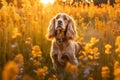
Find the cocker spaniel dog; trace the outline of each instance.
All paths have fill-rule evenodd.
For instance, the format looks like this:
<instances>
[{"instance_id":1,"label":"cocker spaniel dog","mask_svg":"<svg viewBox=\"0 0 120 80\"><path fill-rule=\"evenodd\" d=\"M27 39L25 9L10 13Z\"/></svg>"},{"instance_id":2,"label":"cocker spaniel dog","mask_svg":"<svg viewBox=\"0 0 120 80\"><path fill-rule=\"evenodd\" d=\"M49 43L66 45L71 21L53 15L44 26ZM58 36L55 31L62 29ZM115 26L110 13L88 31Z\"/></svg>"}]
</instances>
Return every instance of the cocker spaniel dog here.
<instances>
[{"instance_id":1,"label":"cocker spaniel dog","mask_svg":"<svg viewBox=\"0 0 120 80\"><path fill-rule=\"evenodd\" d=\"M65 13L60 13L58 14L54 17L51 19L50 24L48 30L48 38L51 39L52 39L52 44L51 49L50 56L52 60L54 70L59 73L60 72L62 72L65 68L67 62L69 62L74 65L78 66L78 61L76 55L80 50L81 46L80 44L74 41L74 40L76 36L76 30L74 21L70 16Z\"/></svg>"}]
</instances>

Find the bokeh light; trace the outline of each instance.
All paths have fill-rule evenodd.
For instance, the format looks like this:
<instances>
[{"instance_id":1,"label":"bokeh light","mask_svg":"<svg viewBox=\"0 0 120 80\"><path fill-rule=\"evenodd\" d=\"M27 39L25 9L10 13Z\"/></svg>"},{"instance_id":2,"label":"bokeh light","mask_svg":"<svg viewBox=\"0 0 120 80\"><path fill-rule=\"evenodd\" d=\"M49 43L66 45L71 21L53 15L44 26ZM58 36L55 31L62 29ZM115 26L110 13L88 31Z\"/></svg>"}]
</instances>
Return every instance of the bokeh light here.
<instances>
[{"instance_id":1,"label":"bokeh light","mask_svg":"<svg viewBox=\"0 0 120 80\"><path fill-rule=\"evenodd\" d=\"M49 4L47 3L53 4L54 2L54 0L40 0L40 2L44 4Z\"/></svg>"}]
</instances>

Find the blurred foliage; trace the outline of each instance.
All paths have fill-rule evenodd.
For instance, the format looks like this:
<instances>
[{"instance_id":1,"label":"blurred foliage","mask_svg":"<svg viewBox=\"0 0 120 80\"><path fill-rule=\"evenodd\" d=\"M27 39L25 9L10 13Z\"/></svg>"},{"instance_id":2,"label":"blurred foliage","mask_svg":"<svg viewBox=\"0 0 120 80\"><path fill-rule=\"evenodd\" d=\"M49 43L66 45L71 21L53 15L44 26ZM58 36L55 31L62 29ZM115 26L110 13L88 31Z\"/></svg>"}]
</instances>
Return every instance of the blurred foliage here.
<instances>
[{"instance_id":1,"label":"blurred foliage","mask_svg":"<svg viewBox=\"0 0 120 80\"><path fill-rule=\"evenodd\" d=\"M96 6L92 3L88 5L83 3L75 3L72 5L60 5L57 3L52 5L50 4L45 5L39 2L41 1L37 0L15 0L11 3L10 1L9 5L5 0L1 0L2 5L3 5L0 10L0 80L2 80L2 74L3 72L3 80L37 80L57 80L57 78L52 69L52 65L51 60L49 56L51 41L48 41L46 37L48 25L51 18L56 14L62 12L66 13L72 17L73 17L76 23L77 30L78 36L76 40L77 41L82 43L85 44L85 51L81 51L81 52L78 57L79 61L80 69L78 72L79 78L83 80L83 77L92 79L93 78L98 79L96 80L101 80L102 77L105 78L111 78L110 75L114 76L115 74L115 80L119 80L120 68L120 4L119 0L116 0L116 4L114 4L114 7L107 4L106 5L102 4L101 7ZM73 71L77 69L73 67L69 63L69 66L71 66L71 70L69 71ZM106 76L100 76L103 74L106 74ZM108 72L105 72L107 68ZM118 64L118 68L117 66L116 64ZM99 73L94 73L97 72Z\"/></svg>"}]
</instances>

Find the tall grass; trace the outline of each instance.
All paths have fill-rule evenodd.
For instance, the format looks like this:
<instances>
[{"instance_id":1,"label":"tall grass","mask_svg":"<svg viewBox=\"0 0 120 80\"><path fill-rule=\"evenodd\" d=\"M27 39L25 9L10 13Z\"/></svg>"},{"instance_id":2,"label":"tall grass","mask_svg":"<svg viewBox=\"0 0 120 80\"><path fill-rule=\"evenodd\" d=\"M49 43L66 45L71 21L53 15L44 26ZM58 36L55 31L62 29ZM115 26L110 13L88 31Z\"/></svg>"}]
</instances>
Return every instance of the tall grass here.
<instances>
[{"instance_id":1,"label":"tall grass","mask_svg":"<svg viewBox=\"0 0 120 80\"><path fill-rule=\"evenodd\" d=\"M23 65L19 68L21 69L24 68L24 72L19 75L23 75L25 79L34 80L42 80L46 79L47 80L49 77L49 80L53 79L56 80L56 77L52 71L52 65L51 60L49 56L50 51L51 41L48 41L46 37L48 25L50 20L55 14L63 12L66 13L72 17L73 17L76 23L77 30L78 34L76 41L80 42L85 43L85 44L87 48L87 44L91 44L90 39L95 38L99 40L94 46L93 44L91 48L90 46L90 51L89 53L86 47L85 55L90 53L93 52L94 48L98 48L98 52L103 55L100 59L101 63L102 62L102 60L104 65L111 61L111 59L107 61L108 55L104 54L106 53L110 54L114 61L118 60L120 60L120 54L119 56L120 50L120 45L119 41L120 39L118 39L117 43L115 46L116 39L119 38L120 34L120 4L119 2L114 5L114 7L110 6L109 4L107 5L103 5L100 7L95 6L91 3L89 6L82 3L78 4L76 3L73 5L61 5L57 4L51 5L50 4L46 5L40 3L39 0L24 0L20 1L18 0L14 0L14 2L9 4L3 0L2 0L2 4L3 4L2 8L0 10L0 75L2 75L2 71L8 71L4 69L8 68L3 66L9 66L10 64L9 61L15 61L16 54L17 55L22 53L24 64L19 63L19 61L15 63ZM107 45L108 44L112 47L103 47ZM9 65L5 65L7 62ZM12 79L4 79L6 80L10 80ZM34 50L34 46L36 49ZM12 80L16 80L15 78ZM37 49L38 52L36 52ZM33 53L35 51L34 55ZM4 72L3 75L5 75ZM118 49L117 51L115 50ZM41 54L38 53L40 52ZM119 61L118 62L120 65ZM7 74L6 77L8 76Z\"/></svg>"}]
</instances>

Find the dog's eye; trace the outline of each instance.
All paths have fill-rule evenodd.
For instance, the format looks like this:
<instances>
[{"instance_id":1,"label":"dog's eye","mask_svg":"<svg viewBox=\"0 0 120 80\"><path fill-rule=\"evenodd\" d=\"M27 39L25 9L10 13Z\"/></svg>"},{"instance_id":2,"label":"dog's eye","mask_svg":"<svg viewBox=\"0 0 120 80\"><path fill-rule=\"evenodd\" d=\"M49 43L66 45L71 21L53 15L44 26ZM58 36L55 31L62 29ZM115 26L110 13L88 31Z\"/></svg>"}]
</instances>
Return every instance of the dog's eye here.
<instances>
[{"instance_id":1,"label":"dog's eye","mask_svg":"<svg viewBox=\"0 0 120 80\"><path fill-rule=\"evenodd\" d=\"M59 14L56 18L57 20L59 18Z\"/></svg>"},{"instance_id":2,"label":"dog's eye","mask_svg":"<svg viewBox=\"0 0 120 80\"><path fill-rule=\"evenodd\" d=\"M64 16L64 20L67 20L66 16L65 18Z\"/></svg>"}]
</instances>

